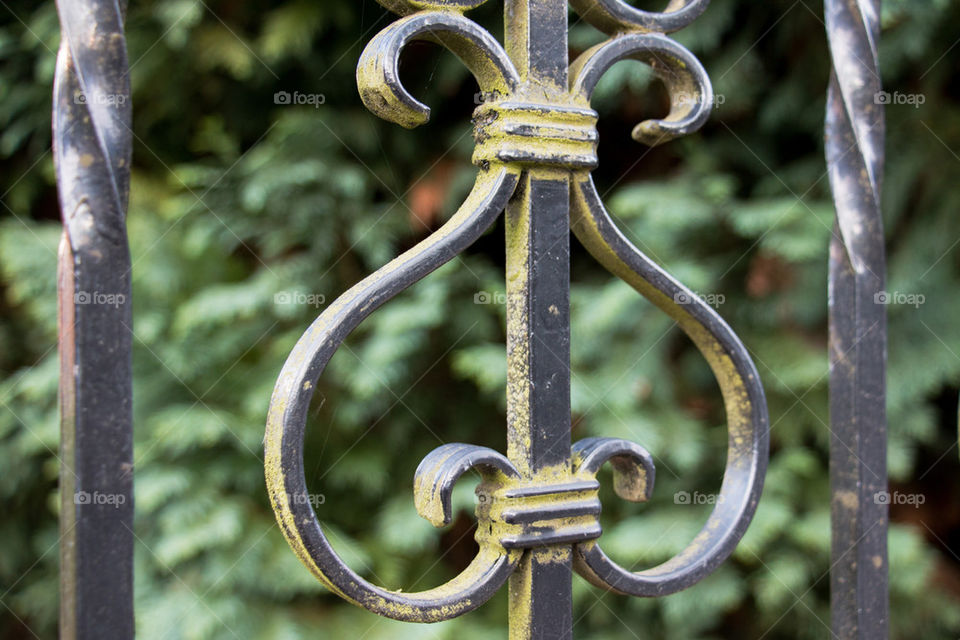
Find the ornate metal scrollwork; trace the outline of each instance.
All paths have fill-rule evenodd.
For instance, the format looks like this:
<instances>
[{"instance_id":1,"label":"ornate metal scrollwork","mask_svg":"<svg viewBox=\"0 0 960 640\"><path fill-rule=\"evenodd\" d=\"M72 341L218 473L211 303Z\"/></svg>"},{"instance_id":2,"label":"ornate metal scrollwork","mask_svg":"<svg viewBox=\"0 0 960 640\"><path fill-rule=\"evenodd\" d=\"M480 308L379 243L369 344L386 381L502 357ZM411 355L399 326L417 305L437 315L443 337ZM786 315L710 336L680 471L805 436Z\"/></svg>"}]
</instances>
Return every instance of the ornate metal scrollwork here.
<instances>
[{"instance_id":1,"label":"ornate metal scrollwork","mask_svg":"<svg viewBox=\"0 0 960 640\"><path fill-rule=\"evenodd\" d=\"M327 586L351 602L395 619L428 622L452 618L481 605L516 572L540 570L549 562L568 563L593 584L624 594L653 597L678 591L702 579L729 556L750 522L761 492L768 451L768 418L762 386L744 346L717 313L643 254L618 229L602 203L589 172L597 166L597 114L590 106L590 97L602 73L619 60L632 59L648 64L667 86L672 106L666 118L639 123L632 137L651 146L697 130L709 116L713 93L706 72L692 53L665 35L690 23L706 8L707 0L673 0L664 14L640 11L619 0L570 0L579 15L612 36L568 64L566 49L567 0L507 0L507 47L463 14L484 0L380 0L381 4L403 16L371 40L358 63L358 84L363 102L378 116L410 128L427 122L430 110L405 91L396 72L400 51L413 39L431 40L451 50L472 71L484 94L496 97L478 107L474 115L478 175L472 192L456 214L435 233L353 287L322 313L295 346L282 370L271 403L265 439L267 484L283 533L306 566ZM445 444L425 457L415 476L415 500L418 513L439 527L450 522L452 486L462 474L473 468L483 476L477 513L479 553L466 570L444 586L418 593L389 591L365 581L342 562L325 537L307 496L301 445L314 385L337 348L355 327L390 298L448 261L478 238L506 208L508 231L508 425L509 457L489 449L463 444ZM729 444L721 498L703 529L681 554L658 567L633 573L617 565L601 551L597 472L604 463L613 464L616 494L630 501L644 501L652 494L655 472L651 455L636 443L594 437L569 445L569 405L569 398L566 240L570 229L598 261L675 319L707 359L720 384L728 416ZM525 588L532 604L518 597L517 616L533 629L538 587L511 582L511 591ZM558 560L545 557L523 562L536 549L556 549ZM560 365L539 360L545 341ZM546 218L563 214L549 229ZM560 622L556 637L569 636Z\"/></svg>"}]
</instances>

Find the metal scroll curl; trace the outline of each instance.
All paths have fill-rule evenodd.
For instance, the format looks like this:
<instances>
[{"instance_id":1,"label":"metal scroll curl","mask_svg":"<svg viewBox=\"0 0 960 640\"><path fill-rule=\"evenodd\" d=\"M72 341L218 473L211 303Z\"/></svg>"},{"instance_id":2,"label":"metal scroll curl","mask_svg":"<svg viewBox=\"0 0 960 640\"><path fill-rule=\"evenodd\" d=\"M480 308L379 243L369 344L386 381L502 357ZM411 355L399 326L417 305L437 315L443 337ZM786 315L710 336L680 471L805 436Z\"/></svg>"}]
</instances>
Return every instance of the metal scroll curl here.
<instances>
[{"instance_id":1,"label":"metal scroll curl","mask_svg":"<svg viewBox=\"0 0 960 640\"><path fill-rule=\"evenodd\" d=\"M596 542L581 544L575 550L578 572L593 584L634 596L661 596L681 590L704 578L729 556L744 533L757 507L766 469L769 421L764 394L756 369L738 337L711 307L649 259L621 233L603 204L589 172L577 172L571 183L571 228L578 239L600 263L676 320L707 360L719 382L726 406L729 434L727 464L718 504L702 530L684 551L666 563L647 571L628 572L611 561ZM575 71L572 84L581 99L587 101L603 72L618 61L629 57L651 62L671 94L672 108L666 120L642 122L635 131L634 136L652 144L696 130L707 120L712 102L712 90L706 73L693 55L669 39L656 34L634 34L622 36L588 51L571 66Z\"/></svg>"},{"instance_id":2,"label":"metal scroll curl","mask_svg":"<svg viewBox=\"0 0 960 640\"><path fill-rule=\"evenodd\" d=\"M308 411L315 383L338 347L362 320L397 294L441 266L474 242L500 215L517 184L518 172L505 167L479 175L473 190L459 211L439 230L347 291L319 316L295 346L283 367L271 400L265 440L265 463L268 488L282 531L302 562L329 588L351 602L387 617L428 622L456 617L484 603L506 581L519 557L493 545L484 545L470 566L459 576L442 587L418 593L392 592L367 582L344 564L327 540L309 500L304 473L302 448ZM496 466L479 459L473 463L488 480Z\"/></svg>"},{"instance_id":3,"label":"metal scroll curl","mask_svg":"<svg viewBox=\"0 0 960 640\"><path fill-rule=\"evenodd\" d=\"M582 18L599 29L610 34L621 32L637 31L671 33L679 30L690 24L706 10L710 0L671 0L664 12L650 12L633 7L623 0L570 0L570 3Z\"/></svg>"},{"instance_id":4,"label":"metal scroll curl","mask_svg":"<svg viewBox=\"0 0 960 640\"><path fill-rule=\"evenodd\" d=\"M593 584L618 592L638 596L663 596L689 587L710 573L730 555L751 521L761 494L767 459L769 422L764 395L757 372L742 343L720 316L697 296L671 277L638 249L621 233L602 203L589 173L575 176L571 189L571 227L577 238L599 262L676 320L707 360L719 382L726 407L729 433L726 470L717 505L699 534L678 556L655 568L638 572L627 571L608 558L596 542L581 544L575 550L578 572Z\"/></svg>"},{"instance_id":5,"label":"metal scroll curl","mask_svg":"<svg viewBox=\"0 0 960 640\"><path fill-rule=\"evenodd\" d=\"M323 312L297 343L282 370L271 401L265 441L265 462L269 494L285 537L302 561L325 585L349 601L390 618L430 622L453 618L481 605L505 583L520 556L492 543L483 545L470 567L445 585L422 592L393 592L367 582L346 566L327 540L308 498L303 468L302 445L310 401L315 384L335 351L361 321L394 296L455 257L483 234L503 211L518 182L520 170L503 164L480 171L470 194L457 213L436 232L347 291ZM505 90L517 85L517 74L499 43L462 15L446 12L421 12L402 18L376 36L366 47L358 66L358 83L363 100L375 114L410 128L428 120L429 109L414 99L400 83L396 68L403 46L417 38L442 43L465 61L484 90ZM451 476L454 480L468 468L476 468L488 483L496 484L504 472L493 457L465 457L470 462ZM442 491L432 511L449 512L449 494Z\"/></svg>"},{"instance_id":6,"label":"metal scroll curl","mask_svg":"<svg viewBox=\"0 0 960 640\"><path fill-rule=\"evenodd\" d=\"M364 104L380 117L411 128L427 122L430 111L401 85L397 67L401 51L412 40L430 40L450 49L473 72L482 90L496 97L478 107L474 114L478 175L474 189L459 211L438 231L346 292L319 316L295 346L283 368L271 401L265 442L267 485L283 534L305 565L325 584L347 600L387 617L427 623L459 616L487 601L517 568L525 551L559 544L573 548L574 568L594 585L634 596L660 596L688 587L714 570L733 550L753 516L762 487L768 452L768 419L763 389L747 352L732 330L712 309L643 254L622 235L604 207L589 173L596 165L596 112L589 107L592 93L602 74L619 60L632 59L650 66L667 87L672 105L666 117L641 122L632 137L652 146L697 130L709 117L713 94L708 75L694 55L663 34L683 27L703 11L706 0L674 0L664 13L641 12L618 0L570 0L577 12L615 36L585 52L569 66L569 83L559 86L530 79L492 36L462 14L482 0L380 0L381 4L404 16L375 36L361 56L356 77ZM719 502L701 532L681 554L658 567L632 573L613 563L600 548L598 469L609 462L614 470L614 490L623 499L640 502L650 498L656 476L652 456L638 444L612 438L589 438L572 445L568 462L545 474L531 474L522 464L490 449L457 443L443 445L428 455L416 470L414 500L418 513L438 527L451 522L451 493L456 480L472 468L480 473L477 540L481 549L469 567L446 585L418 593L393 592L369 583L346 566L328 542L307 496L302 446L310 400L317 381L336 349L359 323L388 300L464 250L490 226L535 171L562 176L561 197L570 188L570 228L599 262L675 319L707 359L720 384L727 412L729 437L727 463Z\"/></svg>"},{"instance_id":7,"label":"metal scroll curl","mask_svg":"<svg viewBox=\"0 0 960 640\"><path fill-rule=\"evenodd\" d=\"M489 0L377 0L381 5L397 14L406 15L416 12L423 11L441 11L448 10L461 12L475 8L487 2Z\"/></svg>"},{"instance_id":8,"label":"metal scroll curl","mask_svg":"<svg viewBox=\"0 0 960 640\"><path fill-rule=\"evenodd\" d=\"M634 139L651 147L698 130L709 118L713 100L712 86L704 68L692 53L683 46L660 34L632 34L622 35L595 46L585 52L571 64L572 84L571 93L578 100L588 105L593 92L602 75L617 62L627 59L634 59L649 65L657 76L666 86L671 103L670 113L663 119L643 121L631 132Z\"/></svg>"},{"instance_id":9,"label":"metal scroll curl","mask_svg":"<svg viewBox=\"0 0 960 640\"><path fill-rule=\"evenodd\" d=\"M429 121L430 109L412 96L401 84L398 71L398 63L402 48L415 39L431 41L444 46L457 55L473 73L482 91L502 95L514 91L519 83L518 74L502 46L486 31L472 21L457 13L428 11L414 14L398 20L374 37L362 53L357 70L358 87L364 104L374 113L384 119L411 129Z\"/></svg>"}]
</instances>

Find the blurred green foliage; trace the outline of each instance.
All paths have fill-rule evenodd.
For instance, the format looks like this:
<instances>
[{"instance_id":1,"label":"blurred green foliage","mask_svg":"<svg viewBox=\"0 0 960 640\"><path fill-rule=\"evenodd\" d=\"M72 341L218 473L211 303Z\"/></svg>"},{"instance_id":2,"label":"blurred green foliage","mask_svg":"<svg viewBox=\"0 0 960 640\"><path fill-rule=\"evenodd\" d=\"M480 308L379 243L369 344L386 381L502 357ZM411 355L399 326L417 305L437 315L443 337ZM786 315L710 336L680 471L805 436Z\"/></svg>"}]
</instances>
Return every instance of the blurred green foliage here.
<instances>
[{"instance_id":1,"label":"blurred green foliage","mask_svg":"<svg viewBox=\"0 0 960 640\"><path fill-rule=\"evenodd\" d=\"M380 620L328 594L293 557L276 526L264 491L261 442L268 398L285 355L314 316L348 286L427 234L455 209L471 181L469 120L476 85L453 56L430 45L412 45L400 67L408 86L434 108L434 122L413 133L379 121L361 107L352 76L362 46L393 18L373 1L159 0L130 6L128 21L136 142L129 225L134 267L137 556L136 595L140 639L506 637L504 594L472 615L428 628ZM708 295L750 348L767 388L773 428L770 472L756 519L730 562L690 591L654 601L605 595L575 578L577 638L824 638L828 625L829 501L827 472L826 250L833 218L822 152L822 120L829 67L820 3L714 1L703 17L677 37L704 61L721 99L703 132L651 151L628 139L633 123L665 111L665 94L638 63L620 63L602 82L595 102L602 115L599 184L626 235L695 291ZM365 577L392 588L421 589L453 576L472 557L470 486L458 487L459 516L450 531L435 531L414 513L411 483L418 461L441 442L463 441L505 449L502 225L466 253L370 317L336 356L320 382L305 451L309 484L325 501L316 508L338 550ZM960 375L959 129L956 34L960 5L944 0L885 1L882 61L888 90L925 96L924 104L890 106L885 212L890 252L889 291L923 295L924 305L890 305L890 471L894 489L924 495L924 506L894 507L890 543L893 638L957 638L960 624L960 514L956 499L955 408ZM0 273L0 497L0 638L54 637L57 617L57 387L55 255L59 232L48 123L58 27L53 2L9 1L0 10L0 201ZM678 490L710 496L720 488L726 434L719 392L702 358L662 314L597 266L575 245L572 294L574 435L622 436L647 446L658 460L655 500L637 507L604 497L605 548L627 566L651 566L681 549L705 520L707 506L675 505ZM324 95L320 107L276 104L278 91ZM501 3L492 2L471 15L500 35ZM601 36L575 19L570 44L581 51ZM474 303L485 292L493 304Z\"/></svg>"}]
</instances>

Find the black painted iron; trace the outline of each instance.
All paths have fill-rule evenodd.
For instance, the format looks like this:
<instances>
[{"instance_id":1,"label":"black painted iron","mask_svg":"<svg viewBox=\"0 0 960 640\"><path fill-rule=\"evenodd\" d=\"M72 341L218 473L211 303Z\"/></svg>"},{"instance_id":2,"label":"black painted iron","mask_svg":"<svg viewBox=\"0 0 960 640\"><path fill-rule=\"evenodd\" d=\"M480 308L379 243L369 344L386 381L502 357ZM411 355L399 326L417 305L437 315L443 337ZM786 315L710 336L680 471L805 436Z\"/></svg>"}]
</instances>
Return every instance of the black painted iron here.
<instances>
[{"instance_id":1,"label":"black painted iron","mask_svg":"<svg viewBox=\"0 0 960 640\"><path fill-rule=\"evenodd\" d=\"M129 82L123 27L125 3L103 0L70 0L57 3L63 35L57 62L53 120L54 154L64 228L59 263L61 451L61 606L60 637L69 640L118 639L133 638L133 499L130 262L125 226L131 153Z\"/></svg>"},{"instance_id":2,"label":"black painted iron","mask_svg":"<svg viewBox=\"0 0 960 640\"><path fill-rule=\"evenodd\" d=\"M375 114L410 128L426 123L430 112L401 86L396 62L410 40L428 39L452 50L474 74L486 99L474 112L477 182L465 204L440 230L345 293L318 317L294 348L281 373L272 398L265 441L267 483L281 529L299 558L322 582L346 599L381 615L407 621L430 622L456 617L481 605L508 581L512 639L572 637L572 571L603 588L636 596L662 596L691 586L717 568L732 552L756 510L766 468L769 426L765 400L756 371L741 342L711 307L649 260L619 232L600 200L589 173L597 164L596 114L590 107L590 96L603 72L620 60L633 59L648 64L665 83L672 99L669 117L640 123L632 133L637 140L652 146L698 129L710 115L712 90L704 69L691 53L664 34L690 24L707 6L704 0L671 3L672 13L640 12L620 0L574 0L574 8L612 37L568 63L566 0L506 0L504 47L462 13L483 0L382 0L382 4L404 16L372 39L358 65L358 83L362 100ZM439 527L450 522L452 484L471 467L480 472L477 539L480 549L472 564L449 583L421 593L392 592L363 580L343 563L328 542L307 496L302 448L307 413L316 381L345 337L380 305L455 256L482 234L505 209L507 256L507 455L466 444L446 444L426 456L415 474L415 504L420 514ZM728 463L718 504L701 532L680 555L658 567L633 573L617 565L601 551L597 471L607 461L613 465L617 495L639 502L651 496L655 473L651 455L636 443L595 437L571 445L569 322L570 230L603 265L673 317L704 354L721 385L728 416Z\"/></svg>"},{"instance_id":3,"label":"black painted iron","mask_svg":"<svg viewBox=\"0 0 960 640\"><path fill-rule=\"evenodd\" d=\"M833 66L828 95L826 121L826 152L830 181L838 214L830 248L830 263L831 457L830 461L832 530L831 605L833 633L841 640L876 640L888 637L887 501L885 383L886 361L885 253L880 197L883 168L885 127L877 53L880 30L880 0L826 0L825 9Z\"/></svg>"},{"instance_id":4,"label":"black painted iron","mask_svg":"<svg viewBox=\"0 0 960 640\"><path fill-rule=\"evenodd\" d=\"M568 63L566 0L506 0L504 46L463 14L487 0L379 0L402 17L371 40L359 62L358 83L365 105L381 117L411 128L428 121L430 111L401 86L396 62L410 40L428 39L452 50L473 72L487 101L474 111L477 181L465 203L440 230L349 290L316 320L291 352L273 394L266 440L267 484L283 533L301 559L327 586L351 602L393 619L427 622L449 619L476 608L509 582L511 638L570 638L573 571L601 588L632 596L661 596L689 587L717 568L734 549L756 511L767 463L769 418L757 373L742 343L718 314L644 255L619 231L596 191L589 171L596 167L597 115L590 107L590 95L603 73L619 60L633 59L651 66L671 94L670 115L638 124L632 137L651 146L697 130L708 117L713 95L705 70L690 52L665 35L688 25L707 9L708 0L672 0L664 13L642 11L621 0L569 0L576 12L611 37ZM435 526L450 524L453 484L470 469L480 472L476 558L462 574L441 587L418 593L393 592L365 581L342 562L326 539L307 494L301 446L313 387L332 355L353 329L388 300L451 259L473 242L506 211L508 375L507 454L467 444L445 444L427 455L414 475L415 507ZM133 539L130 266L125 227L131 151L129 87L123 29L125 2L76 0L57 2L64 36L58 59L54 103L55 160L64 227L59 276L61 369L61 638L133 638ZM876 62L880 0L826 0L826 21L833 62L827 113L827 161L838 214L830 257L831 381L831 487L833 502L832 632L843 640L887 637L886 479L884 255L879 203L884 137ZM618 497L639 502L651 497L655 474L653 458L641 445L618 439L590 438L570 444L569 239L570 230L598 261L675 319L707 359L721 385L728 416L729 444L721 498L703 529L684 551L660 566L634 573L617 565L601 551L597 472L609 461Z\"/></svg>"}]
</instances>

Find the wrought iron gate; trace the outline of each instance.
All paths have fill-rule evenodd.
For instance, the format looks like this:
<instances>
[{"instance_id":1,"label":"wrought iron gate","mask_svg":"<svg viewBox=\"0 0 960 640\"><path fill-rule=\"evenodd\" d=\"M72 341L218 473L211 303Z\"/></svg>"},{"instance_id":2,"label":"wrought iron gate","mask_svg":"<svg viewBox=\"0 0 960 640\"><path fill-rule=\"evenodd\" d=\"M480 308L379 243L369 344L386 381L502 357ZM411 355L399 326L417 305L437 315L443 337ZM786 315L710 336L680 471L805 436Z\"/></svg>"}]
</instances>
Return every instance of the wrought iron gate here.
<instances>
[{"instance_id":1,"label":"wrought iron gate","mask_svg":"<svg viewBox=\"0 0 960 640\"><path fill-rule=\"evenodd\" d=\"M595 585L624 595L655 597L685 589L715 570L737 546L757 507L767 463L769 420L759 377L741 341L715 311L630 244L607 212L589 173L597 166L597 115L589 102L602 74L619 60L632 59L648 64L668 88L672 106L666 118L639 123L632 135L651 147L695 130L708 119L713 101L710 80L695 56L667 35L689 25L707 9L708 0L672 0L664 13L642 11L621 0L569 0L575 12L609 37L569 63L567 0L506 0L504 45L465 15L488 0L379 0L401 17L373 38L360 58L357 77L362 100L374 114L411 129L427 121L430 109L409 95L398 77L398 57L410 40L432 40L456 54L475 76L486 99L474 112L476 183L463 205L441 229L350 289L319 316L291 352L272 395L265 442L267 486L283 533L304 564L328 587L346 599L383 616L415 622L443 621L477 608L508 583L511 638L571 638L571 584L574 571ZM437 527L450 523L452 485L469 469L480 471L476 558L464 572L442 587L416 593L389 591L366 581L345 565L329 544L307 496L301 447L314 385L338 346L366 316L473 243L504 212L507 227L507 454L468 444L444 444L424 458L414 477L416 509ZM58 61L54 121L57 171L64 225L60 277L62 380L62 638L132 638L132 448L129 267L125 226L130 160L130 100L99 100L106 95L130 96L123 31L124 5L105 0L64 0L58 3L64 38ZM720 385L727 411L729 440L722 495L703 529L680 554L658 567L632 573L602 552L597 471L610 461L618 497L644 502L654 489L653 456L635 442L595 437L571 443L569 348L569 231L602 265L676 320L708 361ZM876 69L879 0L826 0L826 18L833 62L826 121L828 166L838 214L830 252L830 318L833 532L832 600L834 633L843 640L887 637L886 506L872 499L886 480L864 470L885 469L885 315L872 296L883 290L884 258L878 196L882 170L883 115L873 96L881 89ZM126 294L118 305L78 305L76 294L105 288ZM127 496L122 505L79 505L74 496L99 492Z\"/></svg>"}]
</instances>

